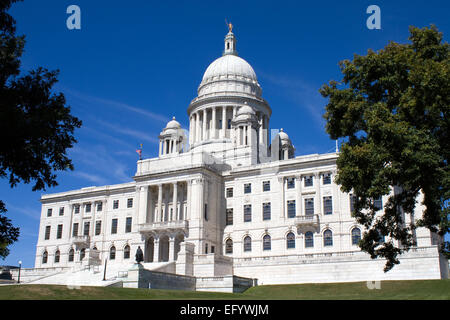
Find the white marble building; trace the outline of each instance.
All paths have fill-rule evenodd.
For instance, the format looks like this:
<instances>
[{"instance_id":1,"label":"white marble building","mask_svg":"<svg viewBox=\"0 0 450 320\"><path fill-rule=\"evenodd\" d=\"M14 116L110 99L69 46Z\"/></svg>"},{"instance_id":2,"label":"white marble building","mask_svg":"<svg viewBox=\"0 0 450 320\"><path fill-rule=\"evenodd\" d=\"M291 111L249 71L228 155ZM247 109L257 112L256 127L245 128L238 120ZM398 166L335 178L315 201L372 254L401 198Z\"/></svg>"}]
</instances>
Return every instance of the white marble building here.
<instances>
[{"instance_id":1,"label":"white marble building","mask_svg":"<svg viewBox=\"0 0 450 320\"><path fill-rule=\"evenodd\" d=\"M258 279L258 284L358 281L392 279L436 279L448 277L448 263L438 252L439 240L422 227L417 230L417 247L401 257L401 263L388 273L383 273L384 260L373 260L359 249L357 243L364 230L351 216L351 195L343 193L334 182L338 153L317 154L295 157L293 145L285 131L269 131L272 111L267 101L262 98L262 90L252 67L236 53L236 38L231 31L226 35L224 54L209 65L198 88L198 95L187 108L190 123L189 131L183 130L174 117L160 133L159 157L138 161L136 174L129 183L89 188L42 196L42 211L34 270L62 270L87 265L104 265L106 258L109 268L128 270L133 263L138 245L144 252L144 268L165 267L165 272L202 277L233 275ZM420 217L423 208L418 205L415 217ZM381 199L380 206L387 200Z\"/></svg>"}]
</instances>

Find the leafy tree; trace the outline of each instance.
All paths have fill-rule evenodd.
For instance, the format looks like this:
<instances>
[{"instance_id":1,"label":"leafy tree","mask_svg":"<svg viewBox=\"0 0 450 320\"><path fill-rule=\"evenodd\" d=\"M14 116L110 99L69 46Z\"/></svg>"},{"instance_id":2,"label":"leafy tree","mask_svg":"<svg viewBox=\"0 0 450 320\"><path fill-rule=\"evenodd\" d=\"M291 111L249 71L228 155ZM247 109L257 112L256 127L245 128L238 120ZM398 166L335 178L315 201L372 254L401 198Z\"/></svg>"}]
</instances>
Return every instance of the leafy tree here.
<instances>
[{"instance_id":1,"label":"leafy tree","mask_svg":"<svg viewBox=\"0 0 450 320\"><path fill-rule=\"evenodd\" d=\"M16 36L16 22L7 12L13 3L22 0L1 0L0 5L0 153L0 178L9 178L9 183L12 188L21 182L27 183L34 182L33 191L40 190L57 185L55 171L62 170L73 170L73 164L66 154L66 149L71 148L76 141L73 135L74 129L81 127L81 121L70 114L70 107L65 106L65 98L62 93L56 94L52 93L52 87L57 81L58 71L49 71L41 67L31 71L27 75L20 76L20 58L24 50L25 36ZM0 199L0 257L5 258L9 253L8 246L17 240L19 235L19 228L13 226L10 220L3 215L7 211L3 202Z\"/></svg>"},{"instance_id":2,"label":"leafy tree","mask_svg":"<svg viewBox=\"0 0 450 320\"><path fill-rule=\"evenodd\" d=\"M449 44L442 41L443 36L435 26L421 29L410 26L410 44L400 44L391 42L383 49L376 52L369 50L366 56L355 55L353 61L346 60L339 62L343 78L341 82L331 81L320 89L322 96L329 99L324 117L327 121L326 130L332 139L345 138L337 162L338 170L336 181L344 192L353 192L355 199L353 215L366 229L360 243L361 249L370 254L372 258L383 257L387 260L384 271L388 271L399 263L398 255L416 245L415 232L416 227L425 227L443 237L449 230L450 174L448 164L450 149L449 125L450 117L450 65ZM413 219L414 209L423 194L422 204L426 206L423 216L414 223L406 224L404 219L408 215ZM374 205L374 200L389 193L392 187L396 192L389 197L380 213ZM440 249L443 254L449 255L449 243L443 242ZM385 241L380 241L384 236L389 236Z\"/></svg>"}]
</instances>

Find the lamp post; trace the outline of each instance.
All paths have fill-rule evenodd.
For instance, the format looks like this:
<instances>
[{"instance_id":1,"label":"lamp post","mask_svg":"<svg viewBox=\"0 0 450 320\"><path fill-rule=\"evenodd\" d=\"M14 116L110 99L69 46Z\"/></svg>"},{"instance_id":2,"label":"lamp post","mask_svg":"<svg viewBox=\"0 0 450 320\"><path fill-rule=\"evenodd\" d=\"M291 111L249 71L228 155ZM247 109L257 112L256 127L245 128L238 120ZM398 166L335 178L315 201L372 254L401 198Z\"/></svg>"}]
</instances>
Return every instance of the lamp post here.
<instances>
[{"instance_id":1,"label":"lamp post","mask_svg":"<svg viewBox=\"0 0 450 320\"><path fill-rule=\"evenodd\" d=\"M19 268L18 279L18 283L20 283L20 277L21 269L22 261L17 262L19 263Z\"/></svg>"}]
</instances>

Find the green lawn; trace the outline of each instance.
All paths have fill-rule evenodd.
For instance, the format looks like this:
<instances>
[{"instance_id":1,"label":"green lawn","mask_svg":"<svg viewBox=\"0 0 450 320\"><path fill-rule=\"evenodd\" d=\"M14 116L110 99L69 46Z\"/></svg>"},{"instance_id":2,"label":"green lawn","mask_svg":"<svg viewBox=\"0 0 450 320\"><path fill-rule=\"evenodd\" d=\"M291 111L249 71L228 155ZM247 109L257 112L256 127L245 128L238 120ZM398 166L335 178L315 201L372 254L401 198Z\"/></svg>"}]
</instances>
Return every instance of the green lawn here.
<instances>
[{"instance_id":1,"label":"green lawn","mask_svg":"<svg viewBox=\"0 0 450 320\"><path fill-rule=\"evenodd\" d=\"M201 292L170 290L115 288L91 287L83 287L79 289L70 289L65 286L43 285L22 285L0 286L0 300L44 299L49 300L76 300L80 299L87 300L127 300L158 299L162 300L175 299L206 299L210 300L221 299L229 300L233 299L284 300L316 300L325 299L338 300L361 299L371 300L376 299L399 300L416 299L420 300L429 299L450 300L450 280L420 280L418 281L381 281L381 289L368 290L365 282L347 283L283 285L260 286L254 287L241 294Z\"/></svg>"}]
</instances>

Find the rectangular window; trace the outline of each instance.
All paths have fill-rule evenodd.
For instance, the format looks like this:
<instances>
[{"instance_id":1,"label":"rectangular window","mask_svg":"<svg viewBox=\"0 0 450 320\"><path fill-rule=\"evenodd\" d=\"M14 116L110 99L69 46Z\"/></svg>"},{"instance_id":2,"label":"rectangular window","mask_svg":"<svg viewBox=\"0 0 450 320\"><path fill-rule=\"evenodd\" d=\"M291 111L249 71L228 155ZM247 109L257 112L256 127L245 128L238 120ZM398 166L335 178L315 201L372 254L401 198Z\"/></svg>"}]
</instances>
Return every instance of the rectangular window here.
<instances>
[{"instance_id":1,"label":"rectangular window","mask_svg":"<svg viewBox=\"0 0 450 320\"><path fill-rule=\"evenodd\" d=\"M291 200L287 201L287 212L288 218L294 218L296 215L296 207L295 200Z\"/></svg>"},{"instance_id":2,"label":"rectangular window","mask_svg":"<svg viewBox=\"0 0 450 320\"><path fill-rule=\"evenodd\" d=\"M324 213L325 215L329 215L332 214L332 197L330 196L326 196L324 197L323 198L323 205Z\"/></svg>"},{"instance_id":3,"label":"rectangular window","mask_svg":"<svg viewBox=\"0 0 450 320\"><path fill-rule=\"evenodd\" d=\"M287 178L287 189L291 189L295 188L295 178L293 177L289 177L291 178Z\"/></svg>"},{"instance_id":4,"label":"rectangular window","mask_svg":"<svg viewBox=\"0 0 450 320\"><path fill-rule=\"evenodd\" d=\"M45 240L49 240L50 238L51 226L46 226L45 233Z\"/></svg>"},{"instance_id":5,"label":"rectangular window","mask_svg":"<svg viewBox=\"0 0 450 320\"><path fill-rule=\"evenodd\" d=\"M305 176L304 179L304 185L305 187L309 187L313 186L313 176Z\"/></svg>"},{"instance_id":6,"label":"rectangular window","mask_svg":"<svg viewBox=\"0 0 450 320\"><path fill-rule=\"evenodd\" d=\"M84 230L83 235L85 236L89 236L90 222L85 222L84 225Z\"/></svg>"},{"instance_id":7,"label":"rectangular window","mask_svg":"<svg viewBox=\"0 0 450 320\"><path fill-rule=\"evenodd\" d=\"M64 215L64 207L60 207L59 211L59 215L62 216Z\"/></svg>"},{"instance_id":8,"label":"rectangular window","mask_svg":"<svg viewBox=\"0 0 450 320\"><path fill-rule=\"evenodd\" d=\"M96 221L95 234L96 235L100 235L101 231L101 221Z\"/></svg>"},{"instance_id":9,"label":"rectangular window","mask_svg":"<svg viewBox=\"0 0 450 320\"><path fill-rule=\"evenodd\" d=\"M227 188L226 191L226 197L229 198L233 197L233 188Z\"/></svg>"},{"instance_id":10,"label":"rectangular window","mask_svg":"<svg viewBox=\"0 0 450 320\"><path fill-rule=\"evenodd\" d=\"M114 200L113 203L113 209L118 209L119 207L119 200Z\"/></svg>"},{"instance_id":11,"label":"rectangular window","mask_svg":"<svg viewBox=\"0 0 450 320\"><path fill-rule=\"evenodd\" d=\"M62 237L63 225L61 224L59 224L57 228L57 239L61 239Z\"/></svg>"},{"instance_id":12,"label":"rectangular window","mask_svg":"<svg viewBox=\"0 0 450 320\"><path fill-rule=\"evenodd\" d=\"M74 212L75 214L79 214L80 210L80 205L75 205L74 208Z\"/></svg>"},{"instance_id":13,"label":"rectangular window","mask_svg":"<svg viewBox=\"0 0 450 320\"><path fill-rule=\"evenodd\" d=\"M324 174L323 177L323 183L324 185L331 184L331 173L326 173L328 174Z\"/></svg>"},{"instance_id":14,"label":"rectangular window","mask_svg":"<svg viewBox=\"0 0 450 320\"><path fill-rule=\"evenodd\" d=\"M89 203L85 205L85 211L86 213L90 213L91 211L91 204Z\"/></svg>"},{"instance_id":15,"label":"rectangular window","mask_svg":"<svg viewBox=\"0 0 450 320\"><path fill-rule=\"evenodd\" d=\"M382 199L381 197L380 197L376 199L375 198L373 202L374 204L375 210L377 211L382 209L383 208Z\"/></svg>"},{"instance_id":16,"label":"rectangular window","mask_svg":"<svg viewBox=\"0 0 450 320\"><path fill-rule=\"evenodd\" d=\"M354 210L356 202L356 196L355 196L352 194L349 195L350 208L350 212L351 214Z\"/></svg>"},{"instance_id":17,"label":"rectangular window","mask_svg":"<svg viewBox=\"0 0 450 320\"><path fill-rule=\"evenodd\" d=\"M270 191L270 181L263 181L263 192Z\"/></svg>"},{"instance_id":18,"label":"rectangular window","mask_svg":"<svg viewBox=\"0 0 450 320\"><path fill-rule=\"evenodd\" d=\"M127 208L132 208L133 206L133 198L129 198L128 200L127 198Z\"/></svg>"},{"instance_id":19,"label":"rectangular window","mask_svg":"<svg viewBox=\"0 0 450 320\"><path fill-rule=\"evenodd\" d=\"M205 221L208 221L208 213L207 204L204 204L204 217Z\"/></svg>"},{"instance_id":20,"label":"rectangular window","mask_svg":"<svg viewBox=\"0 0 450 320\"><path fill-rule=\"evenodd\" d=\"M102 202L98 202L97 205L97 212L101 212L102 211L103 203Z\"/></svg>"},{"instance_id":21,"label":"rectangular window","mask_svg":"<svg viewBox=\"0 0 450 320\"><path fill-rule=\"evenodd\" d=\"M309 199L305 199L305 215L309 216L314 214L314 198L307 198Z\"/></svg>"},{"instance_id":22,"label":"rectangular window","mask_svg":"<svg viewBox=\"0 0 450 320\"><path fill-rule=\"evenodd\" d=\"M117 232L118 219L112 219L111 234L116 234Z\"/></svg>"},{"instance_id":23,"label":"rectangular window","mask_svg":"<svg viewBox=\"0 0 450 320\"><path fill-rule=\"evenodd\" d=\"M78 225L78 223L74 223L73 225L72 236L74 237L78 236L79 223Z\"/></svg>"},{"instance_id":24,"label":"rectangular window","mask_svg":"<svg viewBox=\"0 0 450 320\"><path fill-rule=\"evenodd\" d=\"M228 119L228 122L227 129L231 129L231 119Z\"/></svg>"},{"instance_id":25,"label":"rectangular window","mask_svg":"<svg viewBox=\"0 0 450 320\"><path fill-rule=\"evenodd\" d=\"M132 229L132 217L128 217L127 216L126 221L125 233L130 233Z\"/></svg>"},{"instance_id":26,"label":"rectangular window","mask_svg":"<svg viewBox=\"0 0 450 320\"><path fill-rule=\"evenodd\" d=\"M248 194L251 193L251 183L247 183L249 184L244 184L244 194Z\"/></svg>"},{"instance_id":27,"label":"rectangular window","mask_svg":"<svg viewBox=\"0 0 450 320\"><path fill-rule=\"evenodd\" d=\"M251 222L251 205L244 205L244 222Z\"/></svg>"},{"instance_id":28,"label":"rectangular window","mask_svg":"<svg viewBox=\"0 0 450 320\"><path fill-rule=\"evenodd\" d=\"M270 202L268 203L263 203L263 220L270 220L271 218L271 204Z\"/></svg>"},{"instance_id":29,"label":"rectangular window","mask_svg":"<svg viewBox=\"0 0 450 320\"><path fill-rule=\"evenodd\" d=\"M50 207L47 211L47 217L51 217L52 215L52 210Z\"/></svg>"},{"instance_id":30,"label":"rectangular window","mask_svg":"<svg viewBox=\"0 0 450 320\"><path fill-rule=\"evenodd\" d=\"M233 209L231 208L227 209L226 210L226 225L233 225Z\"/></svg>"}]
</instances>

